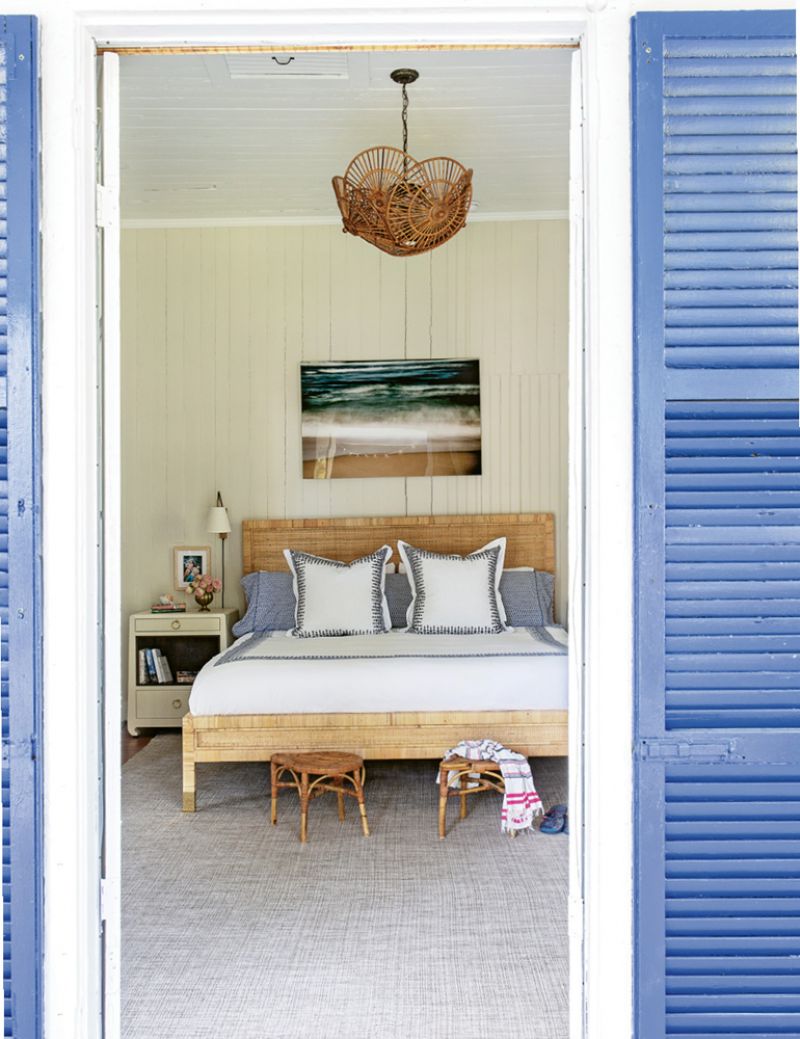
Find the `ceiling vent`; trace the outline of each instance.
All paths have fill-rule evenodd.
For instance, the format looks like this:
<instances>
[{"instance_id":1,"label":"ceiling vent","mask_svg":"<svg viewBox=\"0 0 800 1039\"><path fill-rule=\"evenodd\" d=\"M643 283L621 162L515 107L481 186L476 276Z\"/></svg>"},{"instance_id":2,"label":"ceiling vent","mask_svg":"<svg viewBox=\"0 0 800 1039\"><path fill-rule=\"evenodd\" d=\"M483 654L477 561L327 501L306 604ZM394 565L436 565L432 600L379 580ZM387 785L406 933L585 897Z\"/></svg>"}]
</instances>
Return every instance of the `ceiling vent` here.
<instances>
[{"instance_id":1,"label":"ceiling vent","mask_svg":"<svg viewBox=\"0 0 800 1039\"><path fill-rule=\"evenodd\" d=\"M281 77L327 79L348 79L348 69L347 55L343 53L311 53L303 52L294 55L286 53L271 54L267 53L238 53L225 55L225 61L230 79L270 78Z\"/></svg>"}]
</instances>

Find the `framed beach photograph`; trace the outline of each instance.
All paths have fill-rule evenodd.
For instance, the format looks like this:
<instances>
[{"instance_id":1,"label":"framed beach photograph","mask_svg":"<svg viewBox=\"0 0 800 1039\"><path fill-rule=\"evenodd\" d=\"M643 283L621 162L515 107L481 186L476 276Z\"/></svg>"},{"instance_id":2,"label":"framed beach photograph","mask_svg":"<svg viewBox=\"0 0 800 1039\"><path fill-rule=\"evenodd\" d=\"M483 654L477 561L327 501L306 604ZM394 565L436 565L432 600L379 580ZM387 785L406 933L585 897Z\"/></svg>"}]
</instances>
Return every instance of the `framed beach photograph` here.
<instances>
[{"instance_id":1,"label":"framed beach photograph","mask_svg":"<svg viewBox=\"0 0 800 1039\"><path fill-rule=\"evenodd\" d=\"M478 359L438 359L434 360L367 361L302 363L301 368L303 478L308 479L384 477L481 475L480 371Z\"/></svg>"},{"instance_id":2,"label":"framed beach photograph","mask_svg":"<svg viewBox=\"0 0 800 1039\"><path fill-rule=\"evenodd\" d=\"M175 589L185 591L189 589L194 580L202 574L209 572L210 562L210 546L198 547L178 546L173 549L173 568Z\"/></svg>"}]
</instances>

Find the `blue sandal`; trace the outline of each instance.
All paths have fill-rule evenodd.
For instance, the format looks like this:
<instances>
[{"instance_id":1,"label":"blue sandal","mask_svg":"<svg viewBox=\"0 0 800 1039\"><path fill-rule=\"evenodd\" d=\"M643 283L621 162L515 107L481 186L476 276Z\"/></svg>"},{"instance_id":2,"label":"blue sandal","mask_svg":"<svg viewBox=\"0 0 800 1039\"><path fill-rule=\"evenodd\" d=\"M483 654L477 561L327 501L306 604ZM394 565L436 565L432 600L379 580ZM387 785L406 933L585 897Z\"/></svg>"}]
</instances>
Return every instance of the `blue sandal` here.
<instances>
[{"instance_id":1,"label":"blue sandal","mask_svg":"<svg viewBox=\"0 0 800 1039\"><path fill-rule=\"evenodd\" d=\"M551 835L561 833L566 831L567 823L567 806L563 804L559 804L552 807L545 815L540 827L540 832Z\"/></svg>"}]
</instances>

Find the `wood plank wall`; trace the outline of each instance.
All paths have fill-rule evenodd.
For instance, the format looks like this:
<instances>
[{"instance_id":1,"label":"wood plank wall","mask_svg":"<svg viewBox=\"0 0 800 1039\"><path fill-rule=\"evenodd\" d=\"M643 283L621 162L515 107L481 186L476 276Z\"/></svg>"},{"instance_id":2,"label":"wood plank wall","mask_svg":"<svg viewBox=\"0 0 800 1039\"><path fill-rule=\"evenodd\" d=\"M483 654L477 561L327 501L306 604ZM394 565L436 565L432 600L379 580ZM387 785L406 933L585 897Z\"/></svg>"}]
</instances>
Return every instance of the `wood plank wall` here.
<instances>
[{"instance_id":1,"label":"wood plank wall","mask_svg":"<svg viewBox=\"0 0 800 1039\"><path fill-rule=\"evenodd\" d=\"M388 257L330 226L124 230L122 235L123 455L123 615L146 607L158 594L171 589L171 547L180 544L213 544L215 574L219 569L219 540L204 533L206 511L220 488L235 526L226 547L227 605L240 604L241 548L239 524L242 518L553 511L557 517L558 599L562 618L566 603L568 227L565 221L474 223L441 250L407 261ZM301 470L299 362L303 360L429 357L480 357L482 383L483 477L302 481Z\"/></svg>"}]
</instances>

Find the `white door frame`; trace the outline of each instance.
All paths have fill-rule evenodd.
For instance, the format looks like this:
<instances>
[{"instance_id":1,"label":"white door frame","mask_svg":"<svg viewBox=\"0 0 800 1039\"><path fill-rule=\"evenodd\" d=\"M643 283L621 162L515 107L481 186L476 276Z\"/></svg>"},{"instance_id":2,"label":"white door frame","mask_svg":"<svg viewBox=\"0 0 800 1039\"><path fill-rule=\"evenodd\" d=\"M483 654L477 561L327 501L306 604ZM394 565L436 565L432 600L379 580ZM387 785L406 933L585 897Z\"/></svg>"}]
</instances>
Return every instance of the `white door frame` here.
<instances>
[{"instance_id":1,"label":"white door frame","mask_svg":"<svg viewBox=\"0 0 800 1039\"><path fill-rule=\"evenodd\" d=\"M94 136L94 43L116 46L248 43L307 46L323 43L383 45L527 43L582 40L584 137L584 336L571 335L572 404L576 374L586 371L582 407L572 416L585 471L573 461L571 537L571 628L580 635L581 654L572 653L572 688L581 690L585 725L571 724L572 759L584 761L584 776L573 776L575 805L583 807L583 826L575 825L571 836L573 969L582 971L585 989L574 979L571 1004L572 1039L630 1035L632 1018L631 645L631 579L630 230L627 12L589 15L571 10L475 7L433 12L421 8L413 23L373 10L300 16L293 8L235 15L216 2L178 18L138 4L136 14L83 17L68 13L49 18L63 33L43 33L43 73L55 85L44 90L43 118L44 298L45 323L44 438L45 488L49 502L65 500L64 512L45 510L45 559L64 561L73 596L88 609L65 619L61 594L45 595L46 904L45 914L45 1023L47 1039L99 1039L101 1008L99 945L100 788L101 740L97 728L97 705L103 686L97 639L102 612L97 537L99 444L96 381L100 367L95 322ZM119 683L119 655L107 661L106 680ZM119 523L119 506L109 496L106 524ZM70 322L69 334L57 339L54 321ZM583 485L585 516L574 512ZM58 697L59 692L72 689L80 695ZM613 808L613 827L603 826Z\"/></svg>"},{"instance_id":2,"label":"white door frame","mask_svg":"<svg viewBox=\"0 0 800 1039\"><path fill-rule=\"evenodd\" d=\"M121 546L122 542L121 360L120 229L120 128L119 55L107 52L97 59L99 79L98 100L101 114L97 176L97 214L100 276L99 325L99 390L102 395L101 429L103 520L99 537L102 573L103 689L103 808L101 908L103 923L103 999L105 1035L115 1037L120 1034L121 895L121 735L122 731L121 690L123 680L121 636L122 628Z\"/></svg>"}]
</instances>

